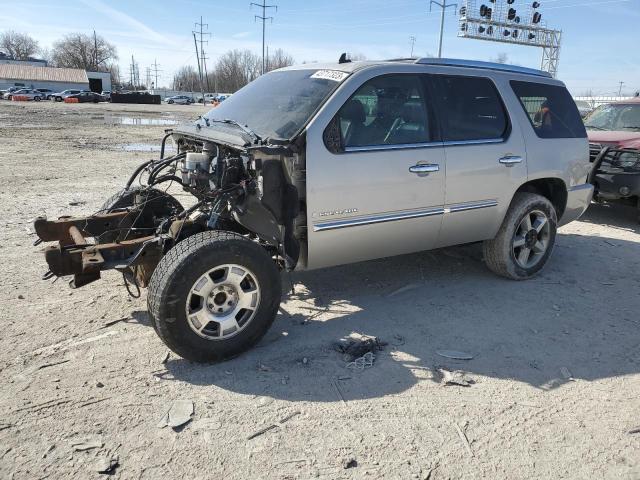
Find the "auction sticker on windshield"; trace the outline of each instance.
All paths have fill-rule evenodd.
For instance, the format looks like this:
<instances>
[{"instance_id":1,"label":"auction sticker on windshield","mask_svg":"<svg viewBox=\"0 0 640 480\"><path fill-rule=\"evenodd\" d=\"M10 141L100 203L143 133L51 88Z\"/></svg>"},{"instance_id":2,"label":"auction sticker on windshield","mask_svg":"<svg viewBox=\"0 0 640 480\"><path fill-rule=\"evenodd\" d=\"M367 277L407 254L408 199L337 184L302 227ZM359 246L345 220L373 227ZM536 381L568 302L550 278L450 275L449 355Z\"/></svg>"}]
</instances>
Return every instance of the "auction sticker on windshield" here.
<instances>
[{"instance_id":1,"label":"auction sticker on windshield","mask_svg":"<svg viewBox=\"0 0 640 480\"><path fill-rule=\"evenodd\" d=\"M339 71L329 70L319 70L310 77L314 79L322 79L331 80L336 82L340 82L347 78L348 73Z\"/></svg>"}]
</instances>

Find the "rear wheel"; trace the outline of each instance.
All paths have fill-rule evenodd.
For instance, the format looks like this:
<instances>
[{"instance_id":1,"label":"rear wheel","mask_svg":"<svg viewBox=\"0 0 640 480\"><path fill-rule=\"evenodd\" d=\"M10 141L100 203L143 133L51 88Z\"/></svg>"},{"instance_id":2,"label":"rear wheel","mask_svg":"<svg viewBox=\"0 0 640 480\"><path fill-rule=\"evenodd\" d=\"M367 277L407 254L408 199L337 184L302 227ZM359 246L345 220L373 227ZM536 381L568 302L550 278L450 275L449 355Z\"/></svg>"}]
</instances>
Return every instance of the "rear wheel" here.
<instances>
[{"instance_id":1,"label":"rear wheel","mask_svg":"<svg viewBox=\"0 0 640 480\"><path fill-rule=\"evenodd\" d=\"M41 97L37 96L35 98L34 96L34 101L38 102L41 101Z\"/></svg>"},{"instance_id":2,"label":"rear wheel","mask_svg":"<svg viewBox=\"0 0 640 480\"><path fill-rule=\"evenodd\" d=\"M175 103L174 102L173 100L170 100L166 103L171 104Z\"/></svg>"},{"instance_id":3,"label":"rear wheel","mask_svg":"<svg viewBox=\"0 0 640 480\"><path fill-rule=\"evenodd\" d=\"M488 268L497 274L511 279L522 280L535 276L545 265L552 252L555 242L557 226L557 215L555 209L549 200L541 195L523 192L515 195L502 225L495 238L484 242L484 257Z\"/></svg>"},{"instance_id":4,"label":"rear wheel","mask_svg":"<svg viewBox=\"0 0 640 480\"><path fill-rule=\"evenodd\" d=\"M231 358L247 350L260 340L275 320L281 297L281 281L276 265L264 248L252 241L235 233L221 231L209 231L196 234L179 243L164 256L152 276L148 296L148 308L159 336L170 349L184 358L198 362L212 362Z\"/></svg>"}]
</instances>

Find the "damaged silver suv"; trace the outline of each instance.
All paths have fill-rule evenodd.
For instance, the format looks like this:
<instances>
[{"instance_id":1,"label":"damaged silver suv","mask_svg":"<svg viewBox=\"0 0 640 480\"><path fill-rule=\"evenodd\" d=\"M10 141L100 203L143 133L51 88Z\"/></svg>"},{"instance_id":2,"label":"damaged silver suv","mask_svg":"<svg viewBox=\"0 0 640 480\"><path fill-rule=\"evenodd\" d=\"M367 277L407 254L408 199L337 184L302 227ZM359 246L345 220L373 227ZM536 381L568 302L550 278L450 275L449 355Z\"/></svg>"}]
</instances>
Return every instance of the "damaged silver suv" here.
<instances>
[{"instance_id":1,"label":"damaged silver suv","mask_svg":"<svg viewBox=\"0 0 640 480\"><path fill-rule=\"evenodd\" d=\"M101 270L119 269L131 291L148 286L148 309L157 334L176 354L203 363L232 357L254 345L273 323L281 298L280 271L313 269L471 242L484 242L484 262L495 273L515 280L528 279L540 271L553 251L557 228L580 217L590 203L594 188L587 181L590 170L587 136L577 108L563 84L540 71L489 63L441 59L423 59L376 62L348 62L287 68L263 75L193 124L167 131L159 158L140 165L122 191L107 201L100 212L84 218L37 219L34 226L41 242L58 241L44 250L49 270L45 277L73 275L71 286L80 287L99 279ZM175 184L193 196L193 201L183 205L166 191ZM176 154L166 158L164 153L167 140L174 143Z\"/></svg>"}]
</instances>

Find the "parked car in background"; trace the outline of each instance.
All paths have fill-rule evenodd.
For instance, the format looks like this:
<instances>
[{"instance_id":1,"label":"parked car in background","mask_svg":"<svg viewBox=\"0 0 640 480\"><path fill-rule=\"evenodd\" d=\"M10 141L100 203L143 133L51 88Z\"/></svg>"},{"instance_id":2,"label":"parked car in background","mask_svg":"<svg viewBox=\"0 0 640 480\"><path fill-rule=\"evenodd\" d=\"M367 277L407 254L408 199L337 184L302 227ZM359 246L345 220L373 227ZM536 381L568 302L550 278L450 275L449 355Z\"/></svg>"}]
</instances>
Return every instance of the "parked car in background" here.
<instances>
[{"instance_id":1,"label":"parked car in background","mask_svg":"<svg viewBox=\"0 0 640 480\"><path fill-rule=\"evenodd\" d=\"M206 103L210 104L215 101L219 94L215 93L207 93L203 95ZM196 101L199 103L203 103L203 96L199 96Z\"/></svg>"},{"instance_id":2,"label":"parked car in background","mask_svg":"<svg viewBox=\"0 0 640 480\"><path fill-rule=\"evenodd\" d=\"M575 100L576 105L580 114L582 118L584 118L590 113L594 110L593 109L592 105L587 101L583 100Z\"/></svg>"},{"instance_id":3,"label":"parked car in background","mask_svg":"<svg viewBox=\"0 0 640 480\"><path fill-rule=\"evenodd\" d=\"M23 87L11 87L8 89L0 91L2 93L1 94L0 98L7 99L9 95L16 91L25 88Z\"/></svg>"},{"instance_id":4,"label":"parked car in background","mask_svg":"<svg viewBox=\"0 0 640 480\"><path fill-rule=\"evenodd\" d=\"M39 101L45 98L45 95L41 92L37 90L33 89L24 88L5 94L5 98L11 101L14 96L19 96L27 98L28 100Z\"/></svg>"},{"instance_id":5,"label":"parked car in background","mask_svg":"<svg viewBox=\"0 0 640 480\"><path fill-rule=\"evenodd\" d=\"M66 96L65 99L70 99L74 98L78 100L79 103L84 103L91 102L95 103L107 101L106 97L102 95L95 92L89 91L82 91L76 94L71 94Z\"/></svg>"},{"instance_id":6,"label":"parked car in background","mask_svg":"<svg viewBox=\"0 0 640 480\"><path fill-rule=\"evenodd\" d=\"M177 96L167 97L166 99L166 103L171 104L182 104L186 105L194 103L194 99L192 97L185 95L175 95Z\"/></svg>"},{"instance_id":7,"label":"parked car in background","mask_svg":"<svg viewBox=\"0 0 640 480\"><path fill-rule=\"evenodd\" d=\"M593 181L596 191L595 199L620 202L636 206L640 222L640 98L633 98L628 100L602 105L594 110L585 120L585 124L590 142L590 153L591 161L595 163L593 173Z\"/></svg>"},{"instance_id":8,"label":"parked car in background","mask_svg":"<svg viewBox=\"0 0 640 480\"><path fill-rule=\"evenodd\" d=\"M55 93L53 90L44 88L39 88L35 90L37 90L43 94L43 99L50 100L52 95Z\"/></svg>"},{"instance_id":9,"label":"parked car in background","mask_svg":"<svg viewBox=\"0 0 640 480\"><path fill-rule=\"evenodd\" d=\"M102 90L101 95L107 99L107 101L111 101L111 91L103 91Z\"/></svg>"},{"instance_id":10,"label":"parked car in background","mask_svg":"<svg viewBox=\"0 0 640 480\"><path fill-rule=\"evenodd\" d=\"M69 95L74 95L79 93L83 90L69 89L61 92L55 93L54 93L50 96L50 100L51 98L57 102L61 102Z\"/></svg>"}]
</instances>

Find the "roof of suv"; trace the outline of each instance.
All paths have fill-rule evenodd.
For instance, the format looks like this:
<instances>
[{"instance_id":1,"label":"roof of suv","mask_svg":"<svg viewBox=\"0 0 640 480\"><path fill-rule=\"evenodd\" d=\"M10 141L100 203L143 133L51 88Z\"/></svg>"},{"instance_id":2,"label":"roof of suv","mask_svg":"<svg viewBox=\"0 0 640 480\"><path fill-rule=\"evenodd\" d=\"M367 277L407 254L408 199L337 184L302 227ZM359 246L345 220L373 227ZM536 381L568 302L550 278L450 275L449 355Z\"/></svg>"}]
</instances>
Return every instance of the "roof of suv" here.
<instances>
[{"instance_id":1,"label":"roof of suv","mask_svg":"<svg viewBox=\"0 0 640 480\"><path fill-rule=\"evenodd\" d=\"M324 69L341 71L347 73L352 73L363 68L380 65L401 63L421 65L446 66L480 69L509 72L548 78L553 78L548 72L540 70L512 65L498 63L459 59L441 58L403 58L401 59L396 59L376 61L358 61L343 63L330 63L308 64L299 65L285 68L285 70L290 69L298 70L311 69Z\"/></svg>"}]
</instances>

